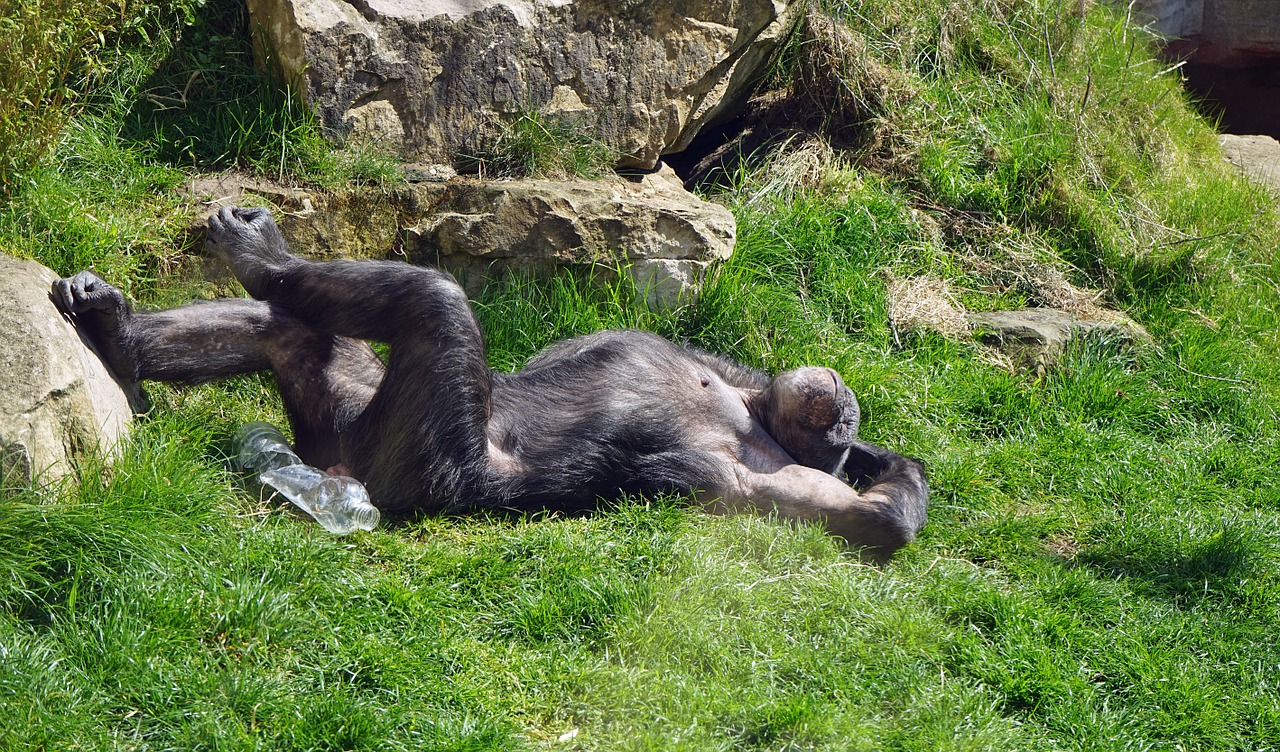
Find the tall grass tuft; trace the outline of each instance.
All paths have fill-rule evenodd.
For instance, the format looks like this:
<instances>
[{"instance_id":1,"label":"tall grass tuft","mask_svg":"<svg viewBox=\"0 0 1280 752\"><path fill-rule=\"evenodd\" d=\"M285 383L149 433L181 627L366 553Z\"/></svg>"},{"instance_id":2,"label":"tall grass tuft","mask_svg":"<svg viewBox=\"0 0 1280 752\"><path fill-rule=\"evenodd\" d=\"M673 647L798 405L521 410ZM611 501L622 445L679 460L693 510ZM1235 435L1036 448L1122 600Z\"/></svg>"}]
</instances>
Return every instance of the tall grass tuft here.
<instances>
[{"instance_id":1,"label":"tall grass tuft","mask_svg":"<svg viewBox=\"0 0 1280 752\"><path fill-rule=\"evenodd\" d=\"M116 70L122 55L134 54L132 50L175 33L175 28L191 21L204 0L159 0L120 4L85 2L81 0L6 0L0 7L0 120L0 196L11 193L21 176L35 166L59 137L75 108Z\"/></svg>"},{"instance_id":2,"label":"tall grass tuft","mask_svg":"<svg viewBox=\"0 0 1280 752\"><path fill-rule=\"evenodd\" d=\"M606 174L618 156L610 147L583 130L580 124L562 118L546 117L535 111L520 113L507 122L493 141L477 153L466 158L482 174L491 176L560 178L575 177L597 178Z\"/></svg>"}]
</instances>

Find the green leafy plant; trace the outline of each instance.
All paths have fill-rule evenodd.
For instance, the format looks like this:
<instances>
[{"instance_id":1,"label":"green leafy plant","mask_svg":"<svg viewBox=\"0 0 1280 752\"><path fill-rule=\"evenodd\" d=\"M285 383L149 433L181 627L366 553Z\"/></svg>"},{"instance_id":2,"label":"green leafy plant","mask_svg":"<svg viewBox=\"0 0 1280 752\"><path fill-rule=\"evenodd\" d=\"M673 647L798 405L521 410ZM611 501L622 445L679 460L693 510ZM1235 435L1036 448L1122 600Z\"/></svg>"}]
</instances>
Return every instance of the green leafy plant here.
<instances>
[{"instance_id":1,"label":"green leafy plant","mask_svg":"<svg viewBox=\"0 0 1280 752\"><path fill-rule=\"evenodd\" d=\"M152 38L173 34L181 23L191 21L204 0L179 0L175 2L98 3L81 0L6 0L0 4L0 193L9 193L20 176L34 166L58 138L75 107L116 69L122 50L152 43Z\"/></svg>"}]
</instances>

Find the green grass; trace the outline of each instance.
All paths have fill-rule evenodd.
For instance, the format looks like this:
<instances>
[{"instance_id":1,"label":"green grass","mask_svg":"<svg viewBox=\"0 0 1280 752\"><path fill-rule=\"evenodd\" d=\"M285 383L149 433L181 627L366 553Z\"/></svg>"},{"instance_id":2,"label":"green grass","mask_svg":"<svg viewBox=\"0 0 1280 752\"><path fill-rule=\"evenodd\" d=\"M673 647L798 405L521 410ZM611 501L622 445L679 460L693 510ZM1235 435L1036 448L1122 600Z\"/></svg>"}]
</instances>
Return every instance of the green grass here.
<instances>
[{"instance_id":1,"label":"green grass","mask_svg":"<svg viewBox=\"0 0 1280 752\"><path fill-rule=\"evenodd\" d=\"M424 518L338 539L268 499L226 469L227 442L242 421L284 418L267 376L198 388L152 387L153 406L112 468L84 467L77 483L46 489L11 485L0 497L0 749L188 749L991 750L1270 749L1280 746L1280 501L1275 480L1280 464L1280 269L1274 201L1220 168L1210 129L1194 116L1139 34L1099 7L1078 19L1074 2L960 6L922 1L828 6L861 39L853 122L824 121L826 130L861 129L850 150L826 152L819 169L792 170L794 154L761 154L719 195L738 215L738 247L691 308L645 311L625 282L599 288L568 276L542 283L497 280L477 301L495 367L511 369L557 338L614 326L642 327L774 370L812 362L839 368L863 402L865 437L925 459L934 493L929 522L919 540L882 568L861 565L815 526L700 515L678 499L631 499L590 516ZM189 167L281 169L273 155L309 150L260 87L243 92L243 125L179 113L138 115L150 86L104 91L24 189L0 208L0 250L40 259L63 274L93 264L145 305L170 304L200 284L181 232L184 211L169 191ZM973 342L890 324L887 280L929 274L955 283L971 308L1045 302L1052 292L1027 271L1033 261L1130 314L1153 335L1149 345L1088 338L1041 378L1002 370ZM139 80L186 81L181 54ZM284 160L286 174L317 180L302 160ZM890 79L913 93L891 97L874 87ZM186 38L209 32L209 15ZM205 68L230 64L210 52Z\"/></svg>"},{"instance_id":2,"label":"green grass","mask_svg":"<svg viewBox=\"0 0 1280 752\"><path fill-rule=\"evenodd\" d=\"M183 25L192 23L206 0L144 0L129 3L107 4L76 0L45 0L41 2L19 2L8 0L0 6L0 110L0 196L7 196L31 180L25 173L38 164L56 142L69 118L94 90L111 91L142 61L153 62L167 50Z\"/></svg>"},{"instance_id":3,"label":"green grass","mask_svg":"<svg viewBox=\"0 0 1280 752\"><path fill-rule=\"evenodd\" d=\"M599 178L609 173L618 155L607 145L593 137L583 124L570 119L545 117L535 111L518 113L504 124L498 136L473 155L466 155L462 160L481 175L505 177Z\"/></svg>"},{"instance_id":4,"label":"green grass","mask_svg":"<svg viewBox=\"0 0 1280 752\"><path fill-rule=\"evenodd\" d=\"M208 171L235 168L281 180L301 180L332 188L351 183L386 183L402 179L398 161L372 144L351 143L338 150L327 144L316 116L274 76L256 69L248 36L249 18L244 4L235 0L206 0L208 8L158 52L126 58L138 67L135 76L118 76L116 86L101 90L101 110L129 149L153 162Z\"/></svg>"}]
</instances>

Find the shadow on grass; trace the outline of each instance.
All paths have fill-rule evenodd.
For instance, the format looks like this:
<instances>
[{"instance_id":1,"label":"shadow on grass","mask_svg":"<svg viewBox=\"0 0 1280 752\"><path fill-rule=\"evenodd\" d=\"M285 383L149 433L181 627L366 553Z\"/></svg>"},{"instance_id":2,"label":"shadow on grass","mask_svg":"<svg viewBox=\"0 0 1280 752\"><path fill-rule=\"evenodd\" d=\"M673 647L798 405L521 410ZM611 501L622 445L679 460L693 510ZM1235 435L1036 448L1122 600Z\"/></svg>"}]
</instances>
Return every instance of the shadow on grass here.
<instances>
[{"instance_id":1,"label":"shadow on grass","mask_svg":"<svg viewBox=\"0 0 1280 752\"><path fill-rule=\"evenodd\" d=\"M208 170L250 166L283 174L306 169L326 148L311 112L292 96L279 78L255 67L247 9L238 0L210 0L141 87L123 122L122 139L162 164Z\"/></svg>"},{"instance_id":2,"label":"shadow on grass","mask_svg":"<svg viewBox=\"0 0 1280 752\"><path fill-rule=\"evenodd\" d=\"M1140 593L1170 599L1180 605L1188 605L1207 599L1233 601L1245 597L1244 588L1254 570L1254 561L1260 560L1262 541L1242 523L1230 523L1208 537L1178 545L1155 539L1131 537L1081 553L1074 559L1077 564L1098 569L1128 581Z\"/></svg>"}]
</instances>

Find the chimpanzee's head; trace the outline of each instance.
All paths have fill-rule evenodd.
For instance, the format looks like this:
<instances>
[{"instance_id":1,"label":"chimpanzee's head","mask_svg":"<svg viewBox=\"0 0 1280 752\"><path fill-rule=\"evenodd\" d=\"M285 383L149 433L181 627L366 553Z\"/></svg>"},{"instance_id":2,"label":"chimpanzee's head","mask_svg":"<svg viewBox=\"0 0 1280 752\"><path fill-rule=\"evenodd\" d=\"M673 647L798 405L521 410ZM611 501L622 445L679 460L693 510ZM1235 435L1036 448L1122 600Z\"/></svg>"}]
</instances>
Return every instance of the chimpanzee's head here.
<instances>
[{"instance_id":1,"label":"chimpanzee's head","mask_svg":"<svg viewBox=\"0 0 1280 752\"><path fill-rule=\"evenodd\" d=\"M760 396L757 404L760 418L766 430L800 464L833 473L839 473L849 448L856 438L860 420L860 408L852 392L844 383L838 373L829 368L807 367L778 374Z\"/></svg>"}]
</instances>

